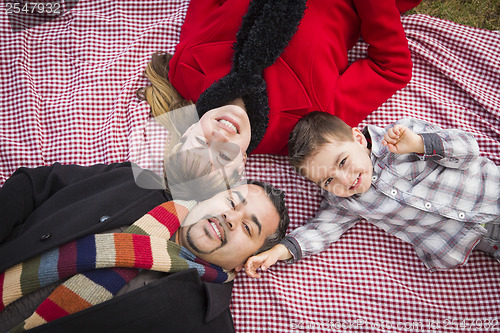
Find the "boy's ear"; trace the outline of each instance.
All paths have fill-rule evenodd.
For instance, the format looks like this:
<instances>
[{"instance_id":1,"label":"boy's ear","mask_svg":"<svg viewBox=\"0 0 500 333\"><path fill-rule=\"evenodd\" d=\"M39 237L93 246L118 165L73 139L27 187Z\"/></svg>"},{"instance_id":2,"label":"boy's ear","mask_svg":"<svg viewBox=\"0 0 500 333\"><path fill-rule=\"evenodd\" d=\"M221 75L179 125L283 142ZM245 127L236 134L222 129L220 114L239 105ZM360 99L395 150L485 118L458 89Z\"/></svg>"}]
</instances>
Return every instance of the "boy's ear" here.
<instances>
[{"instance_id":1,"label":"boy's ear","mask_svg":"<svg viewBox=\"0 0 500 333\"><path fill-rule=\"evenodd\" d=\"M366 148L367 146L367 141L365 136L358 128L354 127L353 129L352 127L352 132L354 141L360 144L364 147Z\"/></svg>"}]
</instances>

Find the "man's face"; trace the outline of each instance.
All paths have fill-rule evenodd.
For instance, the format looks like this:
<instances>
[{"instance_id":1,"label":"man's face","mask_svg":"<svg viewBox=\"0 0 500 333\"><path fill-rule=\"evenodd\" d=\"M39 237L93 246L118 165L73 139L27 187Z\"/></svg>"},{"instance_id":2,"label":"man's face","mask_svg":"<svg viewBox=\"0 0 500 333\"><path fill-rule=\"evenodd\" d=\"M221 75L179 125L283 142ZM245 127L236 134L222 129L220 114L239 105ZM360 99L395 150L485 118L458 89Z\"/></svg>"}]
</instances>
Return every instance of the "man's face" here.
<instances>
[{"instance_id":1,"label":"man's face","mask_svg":"<svg viewBox=\"0 0 500 333\"><path fill-rule=\"evenodd\" d=\"M226 269L240 269L248 258L256 252L264 243L265 239L276 231L280 218L278 212L265 192L260 186L249 184L236 187L230 191L222 192L211 198L198 204L188 215L180 229L178 242L200 258Z\"/></svg>"},{"instance_id":2,"label":"man's face","mask_svg":"<svg viewBox=\"0 0 500 333\"><path fill-rule=\"evenodd\" d=\"M366 139L358 129L353 128L353 141L334 141L323 146L318 153L307 160L305 164L305 176L322 188L339 197L349 197L356 194L365 193L371 185L373 169L373 165L371 161Z\"/></svg>"}]
</instances>

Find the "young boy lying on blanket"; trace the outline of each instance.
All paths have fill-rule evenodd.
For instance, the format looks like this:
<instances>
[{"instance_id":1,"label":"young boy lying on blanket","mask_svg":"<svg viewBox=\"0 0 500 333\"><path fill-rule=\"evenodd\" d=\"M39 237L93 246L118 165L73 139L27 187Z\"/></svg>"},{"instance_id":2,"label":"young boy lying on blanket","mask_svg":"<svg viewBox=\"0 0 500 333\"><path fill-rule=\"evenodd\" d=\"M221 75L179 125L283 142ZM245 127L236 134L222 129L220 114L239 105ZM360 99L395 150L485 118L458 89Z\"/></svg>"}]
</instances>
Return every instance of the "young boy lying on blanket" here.
<instances>
[{"instance_id":1,"label":"young boy lying on blanket","mask_svg":"<svg viewBox=\"0 0 500 333\"><path fill-rule=\"evenodd\" d=\"M364 218L389 233L412 245L423 262L430 269L448 269L464 264L474 248L487 252L500 261L500 218L500 169L491 161L479 155L479 149L473 135L460 130L445 130L420 120L405 118L384 129L370 124L363 131L350 127L337 117L323 112L314 112L301 119L290 135L289 147L291 164L303 175L321 187L324 199L316 216L306 224L294 230L279 244L267 251L252 257L246 263L246 273L252 277L261 277L256 271L259 267L265 270L279 260L295 262L303 257L321 252L338 239L360 219Z\"/></svg>"}]
</instances>

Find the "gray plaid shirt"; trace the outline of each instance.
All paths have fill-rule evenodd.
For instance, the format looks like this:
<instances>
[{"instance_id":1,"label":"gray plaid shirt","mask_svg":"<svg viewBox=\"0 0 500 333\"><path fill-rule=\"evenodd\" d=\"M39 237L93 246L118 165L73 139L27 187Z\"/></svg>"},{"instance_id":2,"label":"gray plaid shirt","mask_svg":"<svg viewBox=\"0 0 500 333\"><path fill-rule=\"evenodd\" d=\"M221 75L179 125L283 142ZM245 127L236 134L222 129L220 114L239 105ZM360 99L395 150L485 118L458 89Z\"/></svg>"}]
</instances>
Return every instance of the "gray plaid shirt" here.
<instances>
[{"instance_id":1,"label":"gray plaid shirt","mask_svg":"<svg viewBox=\"0 0 500 333\"><path fill-rule=\"evenodd\" d=\"M499 223L500 207L500 168L488 159L479 156L479 147L471 134L458 130L443 130L436 126L416 119L406 118L395 123L405 125L424 138L425 154L394 154L381 144L386 129L370 125L366 128L372 141L371 156L374 167L371 188L365 193L347 198L340 198L323 190L325 196L315 217L307 223L291 232L283 242L294 256L293 263L303 257L321 252L338 239L361 218L365 219L389 233L412 245L428 269L447 269L465 263L471 251L487 231L481 224L490 223Z\"/></svg>"}]
</instances>

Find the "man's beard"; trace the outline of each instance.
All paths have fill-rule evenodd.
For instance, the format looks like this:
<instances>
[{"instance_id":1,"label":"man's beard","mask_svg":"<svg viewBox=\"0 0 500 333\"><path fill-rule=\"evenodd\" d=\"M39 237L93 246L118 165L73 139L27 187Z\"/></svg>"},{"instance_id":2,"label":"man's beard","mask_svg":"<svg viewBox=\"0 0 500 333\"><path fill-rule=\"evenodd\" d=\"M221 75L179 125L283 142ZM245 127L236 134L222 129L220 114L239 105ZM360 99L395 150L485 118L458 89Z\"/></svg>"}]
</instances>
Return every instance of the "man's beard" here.
<instances>
[{"instance_id":1,"label":"man's beard","mask_svg":"<svg viewBox=\"0 0 500 333\"><path fill-rule=\"evenodd\" d=\"M221 243L221 245L209 251L204 251L198 248L193 240L193 237L191 237L191 229L198 223L196 223L189 226L186 233L186 240L189 245L192 249L198 253L205 254L210 254L219 249L227 243L227 239L225 236L224 239ZM207 228L203 228L204 233L208 236L207 237L211 238L212 236ZM206 219L208 220L210 218L209 216L205 216L199 221Z\"/></svg>"}]
</instances>

